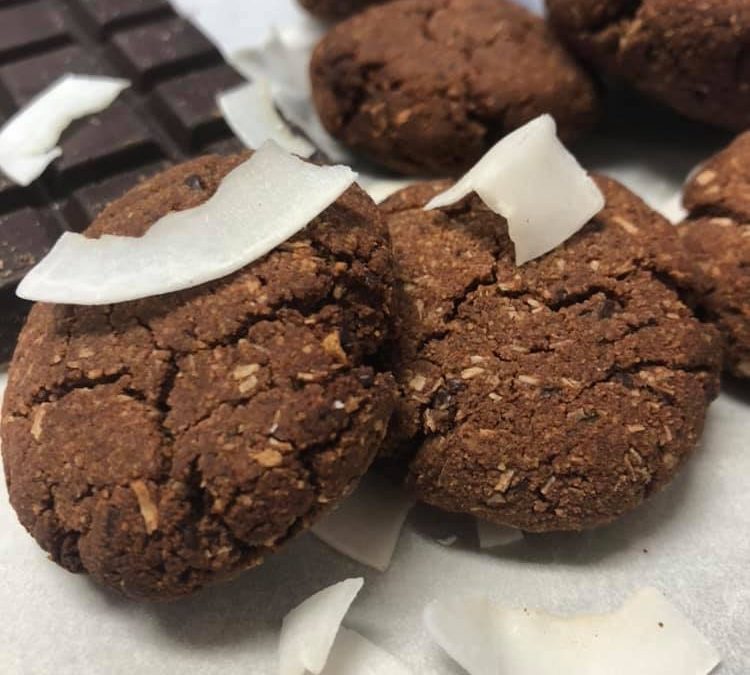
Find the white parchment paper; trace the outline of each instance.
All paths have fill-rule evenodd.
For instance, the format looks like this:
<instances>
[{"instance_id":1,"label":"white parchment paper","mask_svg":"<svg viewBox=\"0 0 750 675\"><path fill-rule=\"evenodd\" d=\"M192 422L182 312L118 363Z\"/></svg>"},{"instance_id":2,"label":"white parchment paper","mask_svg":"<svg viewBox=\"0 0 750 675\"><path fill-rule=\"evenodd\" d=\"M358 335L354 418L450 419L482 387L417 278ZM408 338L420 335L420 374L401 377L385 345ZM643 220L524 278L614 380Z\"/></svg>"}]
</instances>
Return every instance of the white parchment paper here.
<instances>
[{"instance_id":1,"label":"white parchment paper","mask_svg":"<svg viewBox=\"0 0 750 675\"><path fill-rule=\"evenodd\" d=\"M382 575L341 556L310 535L304 535L262 566L237 580L176 603L161 605L137 604L96 586L85 577L71 575L49 561L15 519L3 482L0 486L0 670L3 675L133 675L270 675L275 672L278 631L285 613L318 589L350 576L365 576L366 583L347 620L350 626L401 658L417 674L458 675L461 671L429 641L421 622L422 607L433 598L459 593L485 593L504 604L562 612L603 611L616 607L636 589L652 584L666 594L723 654L719 675L750 674L750 385L729 383L711 409L701 449L669 488L614 525L578 535L533 536L504 548L479 552L472 520L418 507L411 513L390 569ZM673 208L681 182L692 167L728 140L726 136L680 120L671 114L622 95L613 104L611 125L574 150L588 167L609 173L629 185L657 208ZM289 0L224 0L228 4L252 8L252 40L260 39L270 23L299 16ZM436 539L457 535L454 546L442 546Z\"/></svg>"}]
</instances>

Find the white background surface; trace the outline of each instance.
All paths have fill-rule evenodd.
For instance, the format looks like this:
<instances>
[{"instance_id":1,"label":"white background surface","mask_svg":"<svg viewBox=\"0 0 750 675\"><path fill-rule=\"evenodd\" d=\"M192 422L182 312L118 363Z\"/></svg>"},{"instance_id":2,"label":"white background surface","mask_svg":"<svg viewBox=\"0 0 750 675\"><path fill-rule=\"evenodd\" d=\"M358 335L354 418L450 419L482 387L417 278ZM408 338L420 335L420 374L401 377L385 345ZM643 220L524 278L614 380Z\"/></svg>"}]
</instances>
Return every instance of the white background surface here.
<instances>
[{"instance_id":1,"label":"white background surface","mask_svg":"<svg viewBox=\"0 0 750 675\"><path fill-rule=\"evenodd\" d=\"M421 610L432 598L458 593L486 593L501 603L522 607L537 607L563 613L612 609L637 588L652 584L666 594L716 646L724 658L719 675L748 675L750 666L750 386L731 383L711 409L702 448L673 484L643 507L610 527L578 535L536 536L490 553L477 551L472 521L419 507L411 514L389 572L379 574L342 557L309 535L302 536L262 567L235 581L171 605L136 604L97 587L85 577L70 575L49 561L21 527L8 504L4 483L0 487L0 670L1 675L78 675L99 674L263 675L275 673L277 634L283 614L318 589L349 576L364 576L367 582L346 623L398 656L418 674L452 675L462 672L428 640L421 622ZM590 168L602 169L628 183L658 208L672 201L686 172L727 138L678 120L669 114L624 99L616 101L608 128L575 150ZM253 35L262 35L265 22L297 15L289 0L237 0L245 7L258 8L251 19ZM435 539L455 534L460 538L453 547L443 547Z\"/></svg>"}]
</instances>

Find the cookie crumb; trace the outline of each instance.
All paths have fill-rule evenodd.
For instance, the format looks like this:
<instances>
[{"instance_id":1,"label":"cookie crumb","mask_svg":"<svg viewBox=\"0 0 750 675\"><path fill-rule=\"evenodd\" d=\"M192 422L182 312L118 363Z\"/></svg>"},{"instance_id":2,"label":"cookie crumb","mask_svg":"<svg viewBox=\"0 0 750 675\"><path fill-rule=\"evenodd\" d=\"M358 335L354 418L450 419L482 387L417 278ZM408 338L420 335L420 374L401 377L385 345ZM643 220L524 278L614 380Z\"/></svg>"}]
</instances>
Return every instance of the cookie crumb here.
<instances>
[{"instance_id":1,"label":"cookie crumb","mask_svg":"<svg viewBox=\"0 0 750 675\"><path fill-rule=\"evenodd\" d=\"M280 466L283 462L283 456L279 451L271 449L266 449L252 456L256 462L265 468L274 468Z\"/></svg>"},{"instance_id":2,"label":"cookie crumb","mask_svg":"<svg viewBox=\"0 0 750 675\"><path fill-rule=\"evenodd\" d=\"M152 499L148 488L144 482L140 480L132 481L130 486L135 494L139 507L142 518L143 518L147 534L151 535L158 529L159 519L159 514L156 505Z\"/></svg>"},{"instance_id":3,"label":"cookie crumb","mask_svg":"<svg viewBox=\"0 0 750 675\"><path fill-rule=\"evenodd\" d=\"M695 182L700 186L704 187L715 180L717 176L716 172L712 170L707 170L702 172L695 178Z\"/></svg>"},{"instance_id":4,"label":"cookie crumb","mask_svg":"<svg viewBox=\"0 0 750 675\"><path fill-rule=\"evenodd\" d=\"M628 220L622 217L618 216L613 216L612 220L628 233L632 235L636 235L640 232L639 228L632 223Z\"/></svg>"},{"instance_id":5,"label":"cookie crumb","mask_svg":"<svg viewBox=\"0 0 750 675\"><path fill-rule=\"evenodd\" d=\"M494 491L504 493L508 490L511 484L513 478L515 474L515 470L508 470L502 474L500 478L497 482L494 487Z\"/></svg>"},{"instance_id":6,"label":"cookie crumb","mask_svg":"<svg viewBox=\"0 0 750 675\"><path fill-rule=\"evenodd\" d=\"M340 340L340 336L338 331L334 331L328 335L323 339L322 344L324 351L335 358L342 363L347 363L348 359L347 355L342 346Z\"/></svg>"},{"instance_id":7,"label":"cookie crumb","mask_svg":"<svg viewBox=\"0 0 750 675\"><path fill-rule=\"evenodd\" d=\"M418 392L422 392L427 382L426 378L422 375L415 375L409 382L410 388Z\"/></svg>"},{"instance_id":8,"label":"cookie crumb","mask_svg":"<svg viewBox=\"0 0 750 675\"><path fill-rule=\"evenodd\" d=\"M42 433L42 423L47 411L47 405L40 405L34 414L31 429L31 434L34 439L38 441L41 437Z\"/></svg>"},{"instance_id":9,"label":"cookie crumb","mask_svg":"<svg viewBox=\"0 0 750 675\"><path fill-rule=\"evenodd\" d=\"M250 364L238 366L232 371L232 375L235 380L244 380L258 372L260 369L260 364L254 363Z\"/></svg>"}]
</instances>

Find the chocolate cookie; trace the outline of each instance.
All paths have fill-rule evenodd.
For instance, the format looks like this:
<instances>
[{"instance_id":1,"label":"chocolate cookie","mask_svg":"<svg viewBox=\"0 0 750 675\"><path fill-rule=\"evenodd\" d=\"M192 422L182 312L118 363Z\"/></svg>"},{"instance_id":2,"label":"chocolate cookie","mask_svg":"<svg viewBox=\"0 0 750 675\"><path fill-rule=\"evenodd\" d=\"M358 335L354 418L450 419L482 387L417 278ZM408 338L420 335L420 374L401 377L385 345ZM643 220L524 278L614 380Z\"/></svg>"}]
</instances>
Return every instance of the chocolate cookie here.
<instances>
[{"instance_id":1,"label":"chocolate cookie","mask_svg":"<svg viewBox=\"0 0 750 675\"><path fill-rule=\"evenodd\" d=\"M446 184L433 183L406 189L383 204L392 238L397 280L397 306L402 325L392 365L403 396L393 421L386 452L409 462L408 479L421 500L450 511L467 512L488 520L534 532L583 529L603 524L632 509L669 481L693 450L702 431L707 405L717 395L720 347L716 330L699 322L671 286L686 276L674 228L626 189L610 180L598 179L608 206L567 243L540 259L517 268L505 221L473 196L450 208L426 212L421 207Z\"/></svg>"},{"instance_id":2,"label":"chocolate cookie","mask_svg":"<svg viewBox=\"0 0 750 675\"><path fill-rule=\"evenodd\" d=\"M747 55L750 38L750 4L745 0L624 0L547 0L549 19L559 33L578 55L603 72L624 79L633 86L692 119L736 130L750 127L750 60Z\"/></svg>"},{"instance_id":3,"label":"chocolate cookie","mask_svg":"<svg viewBox=\"0 0 750 675\"><path fill-rule=\"evenodd\" d=\"M593 83L565 52L540 18L507 0L398 0L364 12L335 26L315 49L311 65L313 97L322 122L331 134L354 150L383 165L408 174L457 174L472 165L501 137L543 113L552 113L564 138L569 139L590 125L596 117L597 98Z\"/></svg>"},{"instance_id":4,"label":"chocolate cookie","mask_svg":"<svg viewBox=\"0 0 750 675\"><path fill-rule=\"evenodd\" d=\"M23 330L10 371L3 412L2 449L11 502L23 524L56 562L135 597L173 598L252 567L352 491L376 453L387 426L394 398L391 380L370 366L388 335L392 269L385 228L376 206L355 186L300 233L268 255L227 278L183 292L103 308L36 304ZM108 207L86 233L140 235L165 213L197 206L212 195L223 176L242 158L207 156L173 168L144 183Z\"/></svg>"},{"instance_id":5,"label":"chocolate cookie","mask_svg":"<svg viewBox=\"0 0 750 675\"><path fill-rule=\"evenodd\" d=\"M326 19L341 19L356 13L371 5L385 2L387 0L299 0L300 4L307 10L316 15Z\"/></svg>"},{"instance_id":6,"label":"chocolate cookie","mask_svg":"<svg viewBox=\"0 0 750 675\"><path fill-rule=\"evenodd\" d=\"M706 317L717 325L725 341L725 369L737 377L750 378L750 132L739 136L731 145L704 164L686 186L684 200L689 216L678 229L689 257L694 264L691 284L697 305Z\"/></svg>"}]
</instances>

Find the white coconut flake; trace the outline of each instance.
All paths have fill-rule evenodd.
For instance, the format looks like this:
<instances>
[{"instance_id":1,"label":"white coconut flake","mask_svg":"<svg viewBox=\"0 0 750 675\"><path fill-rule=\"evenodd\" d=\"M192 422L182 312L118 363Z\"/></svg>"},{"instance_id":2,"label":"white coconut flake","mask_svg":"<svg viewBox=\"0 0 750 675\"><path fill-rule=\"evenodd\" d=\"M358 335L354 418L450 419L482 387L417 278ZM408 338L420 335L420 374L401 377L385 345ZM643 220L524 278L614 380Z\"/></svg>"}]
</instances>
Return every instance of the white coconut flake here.
<instances>
[{"instance_id":1,"label":"white coconut flake","mask_svg":"<svg viewBox=\"0 0 750 675\"><path fill-rule=\"evenodd\" d=\"M361 563L383 572L388 568L406 518L414 503L412 497L380 476L372 474L365 476L356 491L335 510L312 528L312 532L321 540L339 552Z\"/></svg>"},{"instance_id":2,"label":"white coconut flake","mask_svg":"<svg viewBox=\"0 0 750 675\"><path fill-rule=\"evenodd\" d=\"M275 101L285 118L305 133L312 143L332 161L341 163L352 164L355 160L354 155L328 133L323 126L310 97L296 95L290 92L276 92Z\"/></svg>"},{"instance_id":3,"label":"white coconut flake","mask_svg":"<svg viewBox=\"0 0 750 675\"><path fill-rule=\"evenodd\" d=\"M259 17L257 11L248 11L249 2L230 2L226 0L170 0L176 10L191 21L225 56L238 49L259 44L266 38L269 26L290 23L300 23L308 21L307 13L290 0L264 3L262 10L263 16ZM261 10L253 3L253 10Z\"/></svg>"},{"instance_id":4,"label":"white coconut flake","mask_svg":"<svg viewBox=\"0 0 750 675\"><path fill-rule=\"evenodd\" d=\"M515 131L501 140L459 181L450 189L434 198L425 208L429 210L444 207L457 202L474 191L494 211L507 219L510 239L515 243L516 262L519 266L549 252L567 240L604 207L605 200L598 187L556 136L556 124L550 115L543 115Z\"/></svg>"},{"instance_id":5,"label":"white coconut flake","mask_svg":"<svg viewBox=\"0 0 750 675\"><path fill-rule=\"evenodd\" d=\"M501 608L485 598L456 598L431 603L425 610L425 624L433 639L471 675L628 675L707 675L718 665L720 658L717 652L675 607L658 590L647 588L636 593L619 609L609 614L562 617L539 611Z\"/></svg>"},{"instance_id":6,"label":"white coconut flake","mask_svg":"<svg viewBox=\"0 0 750 675\"><path fill-rule=\"evenodd\" d=\"M225 120L236 136L249 148L257 148L268 140L272 140L286 150L303 157L308 157L315 152L315 147L303 138L294 134L278 113L274 104L269 84L266 79L258 79L223 92L217 98L217 103Z\"/></svg>"},{"instance_id":7,"label":"white coconut flake","mask_svg":"<svg viewBox=\"0 0 750 675\"><path fill-rule=\"evenodd\" d=\"M317 592L294 609L284 618L279 643L279 675L304 675L306 671L319 675L325 666L344 617L364 583L362 578L351 578L343 581Z\"/></svg>"},{"instance_id":8,"label":"white coconut flake","mask_svg":"<svg viewBox=\"0 0 750 675\"><path fill-rule=\"evenodd\" d=\"M683 221L688 215L688 213L683 204L683 192L680 190L662 204L658 210L665 217L673 224L677 224Z\"/></svg>"},{"instance_id":9,"label":"white coconut flake","mask_svg":"<svg viewBox=\"0 0 750 675\"><path fill-rule=\"evenodd\" d=\"M63 76L35 97L0 129L0 170L18 185L27 186L42 174L46 167L63 152L56 145L63 131L75 120L106 109L130 83L126 80L106 77L92 77L68 74Z\"/></svg>"},{"instance_id":10,"label":"white coconut flake","mask_svg":"<svg viewBox=\"0 0 750 675\"><path fill-rule=\"evenodd\" d=\"M21 298L46 302L85 305L97 305L123 302L187 289L228 275L263 256L299 231L337 199L357 178L347 166L319 167L287 154L273 142L269 142L226 176L213 196L203 204L192 209L170 213L155 223L142 237L104 236L94 240L75 233L65 233L48 254L22 281L17 292Z\"/></svg>"},{"instance_id":11,"label":"white coconut flake","mask_svg":"<svg viewBox=\"0 0 750 675\"><path fill-rule=\"evenodd\" d=\"M412 671L394 656L358 633L342 626L337 636L322 675L411 675Z\"/></svg>"},{"instance_id":12,"label":"white coconut flake","mask_svg":"<svg viewBox=\"0 0 750 675\"><path fill-rule=\"evenodd\" d=\"M489 549L501 546L506 546L524 539L522 531L517 529L506 526L497 525L481 519L477 519L476 523L480 549Z\"/></svg>"},{"instance_id":13,"label":"white coconut flake","mask_svg":"<svg viewBox=\"0 0 750 675\"><path fill-rule=\"evenodd\" d=\"M238 50L228 56L231 65L247 79L265 78L273 82L275 90L283 90L311 97L311 85L309 75L309 65L313 49L325 33L325 28L314 24L304 24L272 28L268 39L259 47L252 47Z\"/></svg>"},{"instance_id":14,"label":"white coconut flake","mask_svg":"<svg viewBox=\"0 0 750 675\"><path fill-rule=\"evenodd\" d=\"M323 127L313 103L309 73L309 65L313 49L325 32L325 26L308 22L281 28L273 28L268 39L262 46L241 49L229 54L228 59L235 69L252 82L262 78L269 82L271 95L276 105L288 121L302 131L317 148L335 162L352 163L352 154L332 137Z\"/></svg>"}]
</instances>

